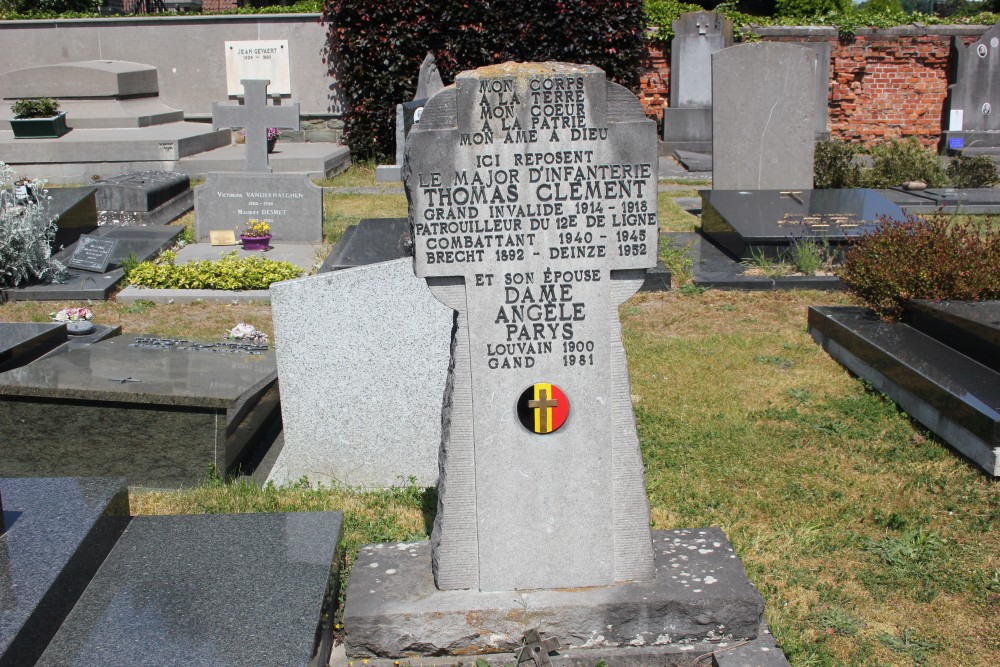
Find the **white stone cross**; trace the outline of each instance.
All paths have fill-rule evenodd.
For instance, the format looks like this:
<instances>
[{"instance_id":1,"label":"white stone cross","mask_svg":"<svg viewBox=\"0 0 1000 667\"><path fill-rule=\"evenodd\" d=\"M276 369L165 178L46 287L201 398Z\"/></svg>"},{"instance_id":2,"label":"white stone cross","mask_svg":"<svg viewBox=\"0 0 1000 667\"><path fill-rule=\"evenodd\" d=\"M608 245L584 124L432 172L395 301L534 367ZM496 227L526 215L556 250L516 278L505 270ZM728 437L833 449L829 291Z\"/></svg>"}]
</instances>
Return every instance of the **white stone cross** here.
<instances>
[{"instance_id":1,"label":"white stone cross","mask_svg":"<svg viewBox=\"0 0 1000 667\"><path fill-rule=\"evenodd\" d=\"M295 103L288 106L275 106L267 104L267 88L270 82L266 79L243 79L244 95L244 105L235 105L212 103L213 129L217 130L226 127L244 127L246 138L246 172L272 172L268 162L267 143L267 129L271 127L283 129L299 130L299 104Z\"/></svg>"}]
</instances>

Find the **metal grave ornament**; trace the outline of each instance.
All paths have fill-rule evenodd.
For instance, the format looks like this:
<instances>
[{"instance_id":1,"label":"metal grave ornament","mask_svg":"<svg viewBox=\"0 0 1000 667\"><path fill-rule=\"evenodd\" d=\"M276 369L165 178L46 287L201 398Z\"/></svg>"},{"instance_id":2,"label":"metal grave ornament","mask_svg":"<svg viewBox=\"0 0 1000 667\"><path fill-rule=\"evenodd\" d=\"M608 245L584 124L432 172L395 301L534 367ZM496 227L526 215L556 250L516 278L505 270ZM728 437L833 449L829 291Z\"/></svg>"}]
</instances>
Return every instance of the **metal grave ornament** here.
<instances>
[{"instance_id":1,"label":"metal grave ornament","mask_svg":"<svg viewBox=\"0 0 1000 667\"><path fill-rule=\"evenodd\" d=\"M610 82L598 67L557 63L506 63L463 73L426 104L421 120L407 137L404 173L413 230L415 274L425 279L435 297L457 311L441 458L438 511L432 538L435 583L439 589L505 590L599 586L654 577L648 506L617 308L642 285L646 270L656 264L658 247L656 130L632 92Z\"/></svg>"},{"instance_id":2,"label":"metal grave ornament","mask_svg":"<svg viewBox=\"0 0 1000 667\"><path fill-rule=\"evenodd\" d=\"M522 425L531 432L539 434L550 434L560 429L566 421L569 413L569 403L564 393L555 385L547 383L536 383L526 389L522 393L517 402L517 414Z\"/></svg>"}]
</instances>

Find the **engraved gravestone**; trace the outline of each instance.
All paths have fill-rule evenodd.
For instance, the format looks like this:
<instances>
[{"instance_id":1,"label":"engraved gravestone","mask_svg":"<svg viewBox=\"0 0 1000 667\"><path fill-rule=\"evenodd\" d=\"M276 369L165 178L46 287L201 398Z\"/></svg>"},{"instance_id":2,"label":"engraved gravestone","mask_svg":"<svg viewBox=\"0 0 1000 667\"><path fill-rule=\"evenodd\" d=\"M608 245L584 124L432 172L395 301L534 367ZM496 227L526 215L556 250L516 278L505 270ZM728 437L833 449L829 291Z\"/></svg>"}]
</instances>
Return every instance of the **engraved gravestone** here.
<instances>
[{"instance_id":1,"label":"engraved gravestone","mask_svg":"<svg viewBox=\"0 0 1000 667\"><path fill-rule=\"evenodd\" d=\"M491 591L612 585L620 581L652 579L653 565L648 508L617 307L638 290L658 254L656 129L632 93L606 80L604 72L594 66L557 63L507 63L464 73L428 103L408 139L404 174L413 228L416 271L439 300L457 311L450 393L446 396L438 511L432 537L434 577L438 588Z\"/></svg>"},{"instance_id":2,"label":"engraved gravestone","mask_svg":"<svg viewBox=\"0 0 1000 667\"><path fill-rule=\"evenodd\" d=\"M949 149L960 150L972 147L977 149L990 148L996 153L1000 144L1000 21L976 41L966 46L960 37L953 37L952 51L958 56L954 82L949 87L949 109L947 139Z\"/></svg>"},{"instance_id":3,"label":"engraved gravestone","mask_svg":"<svg viewBox=\"0 0 1000 667\"><path fill-rule=\"evenodd\" d=\"M268 163L266 133L268 127L299 129L299 107L298 103L283 107L266 104L268 80L242 80L245 91L245 105L213 104L213 128L245 126L246 134L246 166L244 172L228 173L209 173L204 184L195 190L196 233L198 241L209 241L211 231L243 229L251 219L261 220L269 224L274 242L310 243L322 241L322 191L303 173L272 173Z\"/></svg>"},{"instance_id":4,"label":"engraved gravestone","mask_svg":"<svg viewBox=\"0 0 1000 667\"><path fill-rule=\"evenodd\" d=\"M706 11L684 13L672 23L675 35L671 43L670 86L670 106L664 109L664 139L669 149L711 153L712 127L712 83L711 60L712 54L733 44L733 22L720 14Z\"/></svg>"}]
</instances>

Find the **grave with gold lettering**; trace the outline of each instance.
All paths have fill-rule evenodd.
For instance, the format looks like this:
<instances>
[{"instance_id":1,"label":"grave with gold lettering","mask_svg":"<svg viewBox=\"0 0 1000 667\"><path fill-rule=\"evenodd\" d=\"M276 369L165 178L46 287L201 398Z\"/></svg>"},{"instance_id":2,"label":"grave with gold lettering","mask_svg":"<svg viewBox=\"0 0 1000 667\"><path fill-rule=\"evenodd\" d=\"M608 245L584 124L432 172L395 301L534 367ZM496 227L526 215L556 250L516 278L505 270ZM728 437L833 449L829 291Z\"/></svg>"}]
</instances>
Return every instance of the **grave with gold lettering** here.
<instances>
[{"instance_id":1,"label":"grave with gold lettering","mask_svg":"<svg viewBox=\"0 0 1000 667\"><path fill-rule=\"evenodd\" d=\"M463 73L431 99L407 140L404 172L414 243L414 270L436 298L454 310L451 369L444 399L437 512L430 542L363 545L350 575L344 617L347 656L395 659L410 656L518 653L514 660L546 664L549 653L598 659L629 654L652 665L720 640L759 642L763 603L719 528L652 532L618 307L638 290L658 255L656 130L634 95L593 66L558 63L506 63Z\"/></svg>"}]
</instances>

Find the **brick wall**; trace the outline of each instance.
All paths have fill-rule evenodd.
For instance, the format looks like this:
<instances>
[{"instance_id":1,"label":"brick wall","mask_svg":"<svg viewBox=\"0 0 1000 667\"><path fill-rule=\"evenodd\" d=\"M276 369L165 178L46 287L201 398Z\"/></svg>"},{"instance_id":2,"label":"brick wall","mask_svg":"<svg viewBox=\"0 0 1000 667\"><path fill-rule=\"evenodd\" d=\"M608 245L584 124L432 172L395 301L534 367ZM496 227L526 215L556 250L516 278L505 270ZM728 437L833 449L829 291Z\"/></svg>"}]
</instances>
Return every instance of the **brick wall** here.
<instances>
[{"instance_id":1,"label":"brick wall","mask_svg":"<svg viewBox=\"0 0 1000 667\"><path fill-rule=\"evenodd\" d=\"M841 41L833 27L790 27L758 28L756 32L763 41L806 42L824 41L831 43L829 122L831 137L870 145L894 137L916 136L926 147L936 148L941 138L945 117L949 70L956 55L952 53L952 37L959 37L966 45L975 41L991 26L902 26L883 30L861 30L852 38ZM648 116L660 119L669 96L669 54L662 43L650 45L645 63L640 98Z\"/></svg>"}]
</instances>

